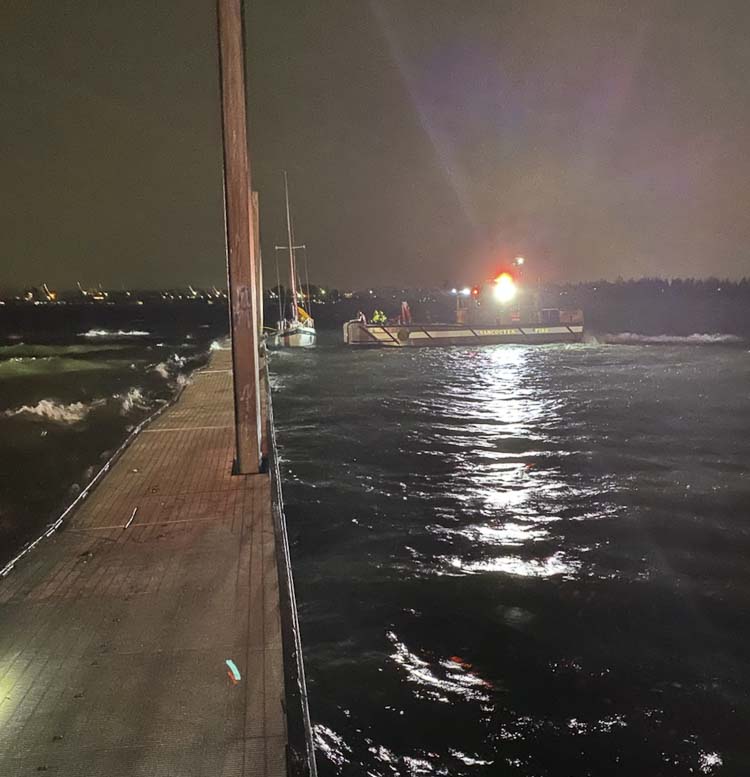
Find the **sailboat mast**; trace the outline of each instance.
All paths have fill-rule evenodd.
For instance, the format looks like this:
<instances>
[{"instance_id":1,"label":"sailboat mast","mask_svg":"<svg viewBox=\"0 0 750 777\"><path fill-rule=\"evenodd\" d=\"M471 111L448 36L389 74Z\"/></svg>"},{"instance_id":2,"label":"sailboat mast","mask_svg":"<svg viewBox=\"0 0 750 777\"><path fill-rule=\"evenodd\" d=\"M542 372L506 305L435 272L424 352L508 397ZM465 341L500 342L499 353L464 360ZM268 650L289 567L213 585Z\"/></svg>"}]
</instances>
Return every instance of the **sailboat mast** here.
<instances>
[{"instance_id":1,"label":"sailboat mast","mask_svg":"<svg viewBox=\"0 0 750 777\"><path fill-rule=\"evenodd\" d=\"M297 295L296 270L293 243L292 239L291 222L287 171L284 171L285 192L286 214L289 252L292 298L292 318L296 322L298 318L297 303L298 305Z\"/></svg>"}]
</instances>

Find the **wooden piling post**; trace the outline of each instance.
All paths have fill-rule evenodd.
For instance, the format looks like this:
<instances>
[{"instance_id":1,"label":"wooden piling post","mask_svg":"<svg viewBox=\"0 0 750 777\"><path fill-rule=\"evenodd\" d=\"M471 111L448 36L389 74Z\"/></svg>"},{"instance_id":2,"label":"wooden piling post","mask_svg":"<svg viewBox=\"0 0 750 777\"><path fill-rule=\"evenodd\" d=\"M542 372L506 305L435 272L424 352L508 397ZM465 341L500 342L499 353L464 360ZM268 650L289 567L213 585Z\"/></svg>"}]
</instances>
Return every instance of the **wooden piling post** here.
<instances>
[{"instance_id":1,"label":"wooden piling post","mask_svg":"<svg viewBox=\"0 0 750 777\"><path fill-rule=\"evenodd\" d=\"M232 345L236 442L235 472L243 474L258 473L261 463L261 431L262 427L259 382L257 261L256 246L252 232L251 174L247 138L246 94L244 72L244 42L241 0L217 0L217 5L224 163L225 222L226 232L230 322Z\"/></svg>"},{"instance_id":2,"label":"wooden piling post","mask_svg":"<svg viewBox=\"0 0 750 777\"><path fill-rule=\"evenodd\" d=\"M253 240L255 248L256 266L256 279L255 288L257 292L256 303L258 335L262 343L264 325L264 317L262 259L259 226L260 217L259 210L259 196L257 191L253 191L251 196L252 210ZM267 462L270 454L268 420L263 417L261 425L261 455L262 463ZM263 381L265 376L259 375L259 381Z\"/></svg>"},{"instance_id":3,"label":"wooden piling post","mask_svg":"<svg viewBox=\"0 0 750 777\"><path fill-rule=\"evenodd\" d=\"M259 195L257 191L252 191L252 214L253 238L255 247L256 267L256 287L258 292L257 303L257 324L259 337L262 339L264 328L263 274L262 269L262 256L259 227Z\"/></svg>"}]
</instances>

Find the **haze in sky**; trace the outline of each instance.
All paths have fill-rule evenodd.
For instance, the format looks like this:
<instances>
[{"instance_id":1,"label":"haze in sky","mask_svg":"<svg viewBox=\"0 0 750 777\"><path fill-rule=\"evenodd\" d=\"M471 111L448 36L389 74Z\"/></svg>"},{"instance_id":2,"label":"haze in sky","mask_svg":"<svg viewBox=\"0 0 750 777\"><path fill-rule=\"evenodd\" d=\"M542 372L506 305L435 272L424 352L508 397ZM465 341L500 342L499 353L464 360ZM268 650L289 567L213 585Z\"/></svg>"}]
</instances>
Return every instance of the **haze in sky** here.
<instances>
[{"instance_id":1,"label":"haze in sky","mask_svg":"<svg viewBox=\"0 0 750 777\"><path fill-rule=\"evenodd\" d=\"M740 277L750 272L750 159L746 151L749 121L750 5L740 1L666 0L618 2L603 0L370 0L255 0L246 6L252 186L260 192L265 279L275 281L273 244L285 241L282 169L289 170L296 238L308 245L312 280L341 287L474 282L491 274L502 260L523 253L532 272L554 281L640 275ZM1 129L0 287L38 283L152 287L225 282L215 3L204 0L145 0L126 2L5 0L0 51Z\"/></svg>"}]
</instances>

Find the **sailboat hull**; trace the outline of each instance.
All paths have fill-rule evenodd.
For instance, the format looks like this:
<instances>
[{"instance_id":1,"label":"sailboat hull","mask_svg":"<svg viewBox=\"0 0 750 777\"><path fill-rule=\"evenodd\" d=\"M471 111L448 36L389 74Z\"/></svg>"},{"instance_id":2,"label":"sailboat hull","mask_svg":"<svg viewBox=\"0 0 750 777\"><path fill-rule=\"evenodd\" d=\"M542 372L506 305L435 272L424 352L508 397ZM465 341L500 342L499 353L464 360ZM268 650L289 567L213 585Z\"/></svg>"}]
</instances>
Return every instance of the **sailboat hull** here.
<instances>
[{"instance_id":1,"label":"sailboat hull","mask_svg":"<svg viewBox=\"0 0 750 777\"><path fill-rule=\"evenodd\" d=\"M272 347L307 347L314 346L316 342L316 332L314 328L302 325L298 325L282 330L278 330L270 335L267 342Z\"/></svg>"}]
</instances>

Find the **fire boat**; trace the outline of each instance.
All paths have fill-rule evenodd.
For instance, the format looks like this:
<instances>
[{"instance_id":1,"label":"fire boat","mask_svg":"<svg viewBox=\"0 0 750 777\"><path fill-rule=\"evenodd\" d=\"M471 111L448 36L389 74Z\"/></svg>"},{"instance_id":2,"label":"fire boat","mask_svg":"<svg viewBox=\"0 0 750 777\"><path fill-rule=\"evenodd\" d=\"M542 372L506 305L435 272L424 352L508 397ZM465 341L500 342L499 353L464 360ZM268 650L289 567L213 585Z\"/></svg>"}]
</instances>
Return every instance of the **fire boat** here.
<instances>
[{"instance_id":1,"label":"fire boat","mask_svg":"<svg viewBox=\"0 0 750 777\"><path fill-rule=\"evenodd\" d=\"M583 310L546 306L542 304L543 294L535 288L523 288L518 280L523 259L517 256L511 269L504 270L491 279L475 286L451 290L456 300L455 323L413 323L407 302L402 302L400 316L395 320L369 322L362 316L343 325L344 344L357 347L420 347L489 344L541 344L582 342L584 332Z\"/></svg>"}]
</instances>

